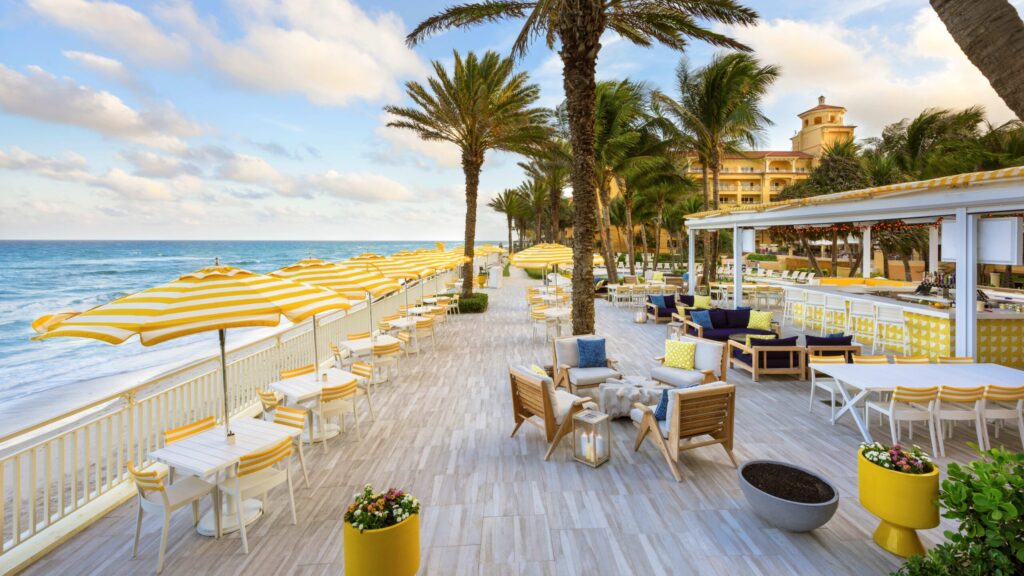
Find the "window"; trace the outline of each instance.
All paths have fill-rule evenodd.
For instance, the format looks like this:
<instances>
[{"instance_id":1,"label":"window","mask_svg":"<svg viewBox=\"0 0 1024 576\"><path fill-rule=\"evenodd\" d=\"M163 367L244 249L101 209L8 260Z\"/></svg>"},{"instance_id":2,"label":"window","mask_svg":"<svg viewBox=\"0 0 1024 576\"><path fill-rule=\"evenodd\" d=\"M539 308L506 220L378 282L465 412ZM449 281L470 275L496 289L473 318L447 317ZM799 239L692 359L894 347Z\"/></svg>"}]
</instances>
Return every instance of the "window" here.
<instances>
[{"instance_id":1,"label":"window","mask_svg":"<svg viewBox=\"0 0 1024 576\"><path fill-rule=\"evenodd\" d=\"M809 121L808 119L804 119L804 125L805 127L809 126Z\"/></svg>"},{"instance_id":2,"label":"window","mask_svg":"<svg viewBox=\"0 0 1024 576\"><path fill-rule=\"evenodd\" d=\"M822 122L822 117L820 116L816 116L814 119L814 124L817 125L821 124Z\"/></svg>"}]
</instances>

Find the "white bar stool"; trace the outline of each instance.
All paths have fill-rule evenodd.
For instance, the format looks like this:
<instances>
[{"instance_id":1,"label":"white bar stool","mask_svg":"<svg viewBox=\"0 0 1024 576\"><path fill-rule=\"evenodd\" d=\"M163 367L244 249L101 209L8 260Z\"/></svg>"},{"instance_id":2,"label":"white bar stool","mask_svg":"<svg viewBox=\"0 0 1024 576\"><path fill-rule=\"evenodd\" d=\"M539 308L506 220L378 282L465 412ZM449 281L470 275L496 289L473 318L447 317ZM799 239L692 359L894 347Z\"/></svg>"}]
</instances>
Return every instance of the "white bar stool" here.
<instances>
[{"instance_id":1,"label":"white bar stool","mask_svg":"<svg viewBox=\"0 0 1024 576\"><path fill-rule=\"evenodd\" d=\"M805 302L803 308L803 329L805 333L809 330L811 323L815 321L819 322L819 328L824 328L824 313L826 301L826 294L815 291L806 291Z\"/></svg>"},{"instance_id":2,"label":"white bar stool","mask_svg":"<svg viewBox=\"0 0 1024 576\"><path fill-rule=\"evenodd\" d=\"M802 289L792 288L785 288L784 293L784 309L782 322L784 326L788 319L792 325L798 317L797 308L798 305L802 306L806 300L806 291Z\"/></svg>"},{"instance_id":3,"label":"white bar stool","mask_svg":"<svg viewBox=\"0 0 1024 576\"><path fill-rule=\"evenodd\" d=\"M845 332L847 321L847 301L845 297L833 295L827 295L823 315L820 335L824 335L827 332L831 333L836 331L841 332Z\"/></svg>"},{"instance_id":4,"label":"white bar stool","mask_svg":"<svg viewBox=\"0 0 1024 576\"><path fill-rule=\"evenodd\" d=\"M884 352L887 348L898 349L902 355L910 355L910 345L909 328L906 323L905 315L903 307L880 304L875 307L876 322L875 320L874 343ZM893 332L898 332L900 336L894 336Z\"/></svg>"},{"instance_id":5,"label":"white bar stool","mask_svg":"<svg viewBox=\"0 0 1024 576\"><path fill-rule=\"evenodd\" d=\"M876 314L874 303L857 299L848 299L849 305L847 317L846 333L853 335L853 343L865 347L870 345L872 355L875 351Z\"/></svg>"}]
</instances>

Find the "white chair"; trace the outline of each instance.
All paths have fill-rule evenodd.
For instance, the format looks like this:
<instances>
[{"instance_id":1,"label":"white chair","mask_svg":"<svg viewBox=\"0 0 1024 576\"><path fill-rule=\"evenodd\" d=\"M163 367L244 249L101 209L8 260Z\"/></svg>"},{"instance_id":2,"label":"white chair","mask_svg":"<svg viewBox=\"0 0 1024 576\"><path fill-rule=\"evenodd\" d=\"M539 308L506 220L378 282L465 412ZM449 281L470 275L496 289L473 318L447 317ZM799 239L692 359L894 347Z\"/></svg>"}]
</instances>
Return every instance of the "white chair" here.
<instances>
[{"instance_id":1,"label":"white chair","mask_svg":"<svg viewBox=\"0 0 1024 576\"><path fill-rule=\"evenodd\" d=\"M1016 421L1021 441L1024 445L1024 386L1008 387L988 385L984 394L985 403L983 421L986 425L984 429L985 435L985 448L991 448L991 442L988 434L987 421L996 420L995 432L998 439L1001 424L1005 421Z\"/></svg>"},{"instance_id":2,"label":"white chair","mask_svg":"<svg viewBox=\"0 0 1024 576\"><path fill-rule=\"evenodd\" d=\"M262 497L264 513L267 509L267 493L271 488L287 483L291 505L292 525L297 523L293 486L290 474L290 459L293 448L293 439L289 436L267 450L242 455L235 467L234 477L219 483L220 494L234 497L239 504L236 507L243 552L248 554L248 546L245 522L243 516L244 506L240 505L247 497L258 495ZM274 465L283 461L283 465L279 469ZM217 537L222 536L218 524Z\"/></svg>"},{"instance_id":3,"label":"white chair","mask_svg":"<svg viewBox=\"0 0 1024 576\"><path fill-rule=\"evenodd\" d=\"M350 371L358 378L357 385L366 397L368 410L371 420L376 420L372 400L372 388L374 384L374 369L372 364L357 361L352 364Z\"/></svg>"},{"instance_id":4,"label":"white chair","mask_svg":"<svg viewBox=\"0 0 1024 576\"><path fill-rule=\"evenodd\" d=\"M974 421L976 430L978 447L985 447L985 427L983 420L985 386L980 386L968 388L963 388L942 386L939 392L934 415L938 428L939 442L939 452L941 456L945 457L943 421ZM948 430L950 440L953 430L951 425Z\"/></svg>"},{"instance_id":5,"label":"white chair","mask_svg":"<svg viewBox=\"0 0 1024 576\"><path fill-rule=\"evenodd\" d=\"M157 471L141 471L134 468L133 462L128 462L127 467L135 482L138 492L138 510L132 558L137 558L139 541L144 511L161 511L163 515L163 525L156 573L162 573L167 545L171 513L191 503L193 511L193 525L198 524L200 501L214 490L215 486L196 477L188 477L166 486ZM218 534L220 533L219 499L215 498L214 507L215 523Z\"/></svg>"},{"instance_id":6,"label":"white chair","mask_svg":"<svg viewBox=\"0 0 1024 576\"><path fill-rule=\"evenodd\" d=\"M845 333L853 335L853 343L866 347L871 346L871 353L875 352L875 342L876 322L875 305L870 302L858 299L849 299L849 305Z\"/></svg>"},{"instance_id":7,"label":"white chair","mask_svg":"<svg viewBox=\"0 0 1024 576\"><path fill-rule=\"evenodd\" d=\"M910 345L909 328L906 323L904 311L902 307L883 304L877 304L876 309L876 315L875 330L873 340L883 352L887 349L899 350L902 355L910 355Z\"/></svg>"},{"instance_id":8,"label":"white chair","mask_svg":"<svg viewBox=\"0 0 1024 576\"><path fill-rule=\"evenodd\" d=\"M788 320L793 325L799 316L798 307L802 307L806 300L806 290L795 288L786 288L784 291L784 309L782 322L784 326Z\"/></svg>"},{"instance_id":9,"label":"white chair","mask_svg":"<svg viewBox=\"0 0 1024 576\"><path fill-rule=\"evenodd\" d=\"M813 323L817 322L820 328L824 326L824 312L826 300L826 295L821 292L807 290L802 314L803 332L809 332Z\"/></svg>"},{"instance_id":10,"label":"white chair","mask_svg":"<svg viewBox=\"0 0 1024 576\"><path fill-rule=\"evenodd\" d=\"M827 295L825 299L825 303L820 333L822 336L826 333L841 332L845 331L847 323L847 301L845 297L834 295Z\"/></svg>"},{"instance_id":11,"label":"white chair","mask_svg":"<svg viewBox=\"0 0 1024 576\"><path fill-rule=\"evenodd\" d=\"M808 411L812 411L816 389L822 389L829 393L830 397L831 413L830 418L833 426L835 422L836 400L836 395L841 393L838 387L838 383L830 376L819 375L815 367L824 364L846 364L846 355L832 355L828 356L820 355L810 355L808 358L808 367L811 382Z\"/></svg>"},{"instance_id":12,"label":"white chair","mask_svg":"<svg viewBox=\"0 0 1024 576\"><path fill-rule=\"evenodd\" d=\"M865 402L865 425L869 427L870 419L870 412L874 411L889 418L891 439L893 443L898 442L900 434L900 422L910 422L910 437L913 438L913 422L920 421L927 422L932 446L933 454L937 447L941 447L941 440L936 443L935 414L935 407L938 396L938 387L934 386L926 388L896 386L888 402L871 401Z\"/></svg>"},{"instance_id":13,"label":"white chair","mask_svg":"<svg viewBox=\"0 0 1024 576\"><path fill-rule=\"evenodd\" d=\"M292 427L301 430L305 430L306 426L308 410L301 408L292 408L279 406L275 412L273 423ZM300 467L302 471L307 490L310 486L307 469L304 458L302 435L294 436L295 446L299 455Z\"/></svg>"}]
</instances>

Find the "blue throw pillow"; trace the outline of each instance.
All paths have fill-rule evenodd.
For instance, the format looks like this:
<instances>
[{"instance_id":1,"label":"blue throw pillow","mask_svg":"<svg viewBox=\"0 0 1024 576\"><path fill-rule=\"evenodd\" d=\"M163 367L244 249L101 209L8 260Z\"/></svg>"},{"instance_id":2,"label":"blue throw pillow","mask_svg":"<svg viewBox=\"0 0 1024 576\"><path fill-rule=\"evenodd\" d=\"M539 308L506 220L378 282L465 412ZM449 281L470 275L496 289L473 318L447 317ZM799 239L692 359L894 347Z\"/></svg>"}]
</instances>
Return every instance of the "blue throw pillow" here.
<instances>
[{"instance_id":1,"label":"blue throw pillow","mask_svg":"<svg viewBox=\"0 0 1024 576\"><path fill-rule=\"evenodd\" d=\"M604 338L581 338L577 340L579 359L579 368L607 367L606 343Z\"/></svg>"},{"instance_id":2,"label":"blue throw pillow","mask_svg":"<svg viewBox=\"0 0 1024 576\"><path fill-rule=\"evenodd\" d=\"M660 295L652 295L648 297L650 302L658 308L666 308L665 297Z\"/></svg>"},{"instance_id":3,"label":"blue throw pillow","mask_svg":"<svg viewBox=\"0 0 1024 576\"><path fill-rule=\"evenodd\" d=\"M663 389L660 400L654 412L655 419L658 421L664 421L667 417L667 410L669 397L668 396L669 389Z\"/></svg>"},{"instance_id":4,"label":"blue throw pillow","mask_svg":"<svg viewBox=\"0 0 1024 576\"><path fill-rule=\"evenodd\" d=\"M689 315L693 321L705 329L713 329L709 310L692 310Z\"/></svg>"}]
</instances>

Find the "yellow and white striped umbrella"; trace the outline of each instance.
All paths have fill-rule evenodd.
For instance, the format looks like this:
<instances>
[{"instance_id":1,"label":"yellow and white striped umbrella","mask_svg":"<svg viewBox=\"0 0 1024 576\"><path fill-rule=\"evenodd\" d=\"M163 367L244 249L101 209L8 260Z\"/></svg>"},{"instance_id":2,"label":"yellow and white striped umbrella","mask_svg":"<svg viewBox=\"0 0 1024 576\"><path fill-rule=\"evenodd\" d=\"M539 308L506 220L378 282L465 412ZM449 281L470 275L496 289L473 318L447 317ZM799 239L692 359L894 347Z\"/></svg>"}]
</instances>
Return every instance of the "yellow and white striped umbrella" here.
<instances>
[{"instance_id":1,"label":"yellow and white striped umbrella","mask_svg":"<svg viewBox=\"0 0 1024 576\"><path fill-rule=\"evenodd\" d=\"M573 252L571 248L558 244L538 244L513 255L510 259L512 265L521 268L544 268L552 266L567 266L573 264ZM604 264L603 258L595 253L593 257L593 265L598 266Z\"/></svg>"},{"instance_id":2,"label":"yellow and white striped umbrella","mask_svg":"<svg viewBox=\"0 0 1024 576\"><path fill-rule=\"evenodd\" d=\"M138 333L142 345L149 346L175 338L216 329L219 335L225 428L230 438L225 341L226 329L238 327L277 326L283 316L294 322L300 322L319 313L350 308L348 300L327 289L255 273L229 266L214 265L182 276L173 282L123 297L80 314L61 313L42 317L33 322L33 328L42 333L33 338L38 340L59 337L78 337L95 339L118 345Z\"/></svg>"},{"instance_id":3,"label":"yellow and white striped umbrella","mask_svg":"<svg viewBox=\"0 0 1024 576\"><path fill-rule=\"evenodd\" d=\"M368 271L379 274L392 280L403 281L418 279L433 274L434 268L426 267L393 258L383 258L372 260L352 260L341 262L344 266Z\"/></svg>"},{"instance_id":4,"label":"yellow and white striped umbrella","mask_svg":"<svg viewBox=\"0 0 1024 576\"><path fill-rule=\"evenodd\" d=\"M348 266L317 259L309 258L270 273L275 276L332 290L344 297L353 300L363 300L368 293L375 298L401 289L400 284L382 275L358 266Z\"/></svg>"},{"instance_id":5,"label":"yellow and white striped umbrella","mask_svg":"<svg viewBox=\"0 0 1024 576\"><path fill-rule=\"evenodd\" d=\"M32 325L41 333L33 338L38 340L59 337L79 337L95 339L118 345L137 333L143 345L150 346L172 339L201 332L239 327L277 326L282 315L295 323L322 312L350 308L348 300L328 290L260 274L229 266L212 266L184 275L170 283L126 296L55 323L40 318Z\"/></svg>"}]
</instances>

